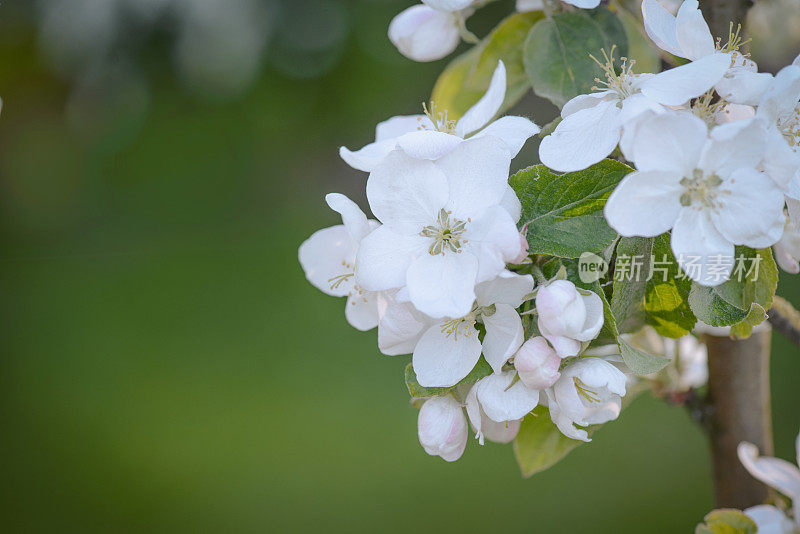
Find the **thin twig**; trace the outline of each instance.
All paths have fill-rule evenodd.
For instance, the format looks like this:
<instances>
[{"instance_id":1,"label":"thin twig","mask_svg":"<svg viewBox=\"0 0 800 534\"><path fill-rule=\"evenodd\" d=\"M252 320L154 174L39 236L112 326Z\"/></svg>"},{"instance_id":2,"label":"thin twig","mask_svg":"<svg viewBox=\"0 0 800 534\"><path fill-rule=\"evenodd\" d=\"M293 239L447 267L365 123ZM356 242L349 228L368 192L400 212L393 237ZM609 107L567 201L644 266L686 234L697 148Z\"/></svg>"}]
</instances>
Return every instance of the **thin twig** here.
<instances>
[{"instance_id":1,"label":"thin twig","mask_svg":"<svg viewBox=\"0 0 800 534\"><path fill-rule=\"evenodd\" d=\"M800 311L796 310L788 301L776 295L773 300L773 304L768 313L768 320L776 330L785 336L789 341L800 347Z\"/></svg>"}]
</instances>

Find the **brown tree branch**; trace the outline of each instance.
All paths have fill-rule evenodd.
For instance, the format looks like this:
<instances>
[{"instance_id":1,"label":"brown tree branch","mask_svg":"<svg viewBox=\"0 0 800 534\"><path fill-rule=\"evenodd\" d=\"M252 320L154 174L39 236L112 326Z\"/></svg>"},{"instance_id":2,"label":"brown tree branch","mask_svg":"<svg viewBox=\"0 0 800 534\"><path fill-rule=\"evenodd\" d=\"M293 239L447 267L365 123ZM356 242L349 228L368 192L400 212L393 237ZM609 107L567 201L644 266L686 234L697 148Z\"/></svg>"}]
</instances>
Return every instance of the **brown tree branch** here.
<instances>
[{"instance_id":1,"label":"brown tree branch","mask_svg":"<svg viewBox=\"0 0 800 534\"><path fill-rule=\"evenodd\" d=\"M774 328L794 344L800 347L800 311L796 310L789 302L778 296L774 296L772 308L768 312L768 319Z\"/></svg>"}]
</instances>

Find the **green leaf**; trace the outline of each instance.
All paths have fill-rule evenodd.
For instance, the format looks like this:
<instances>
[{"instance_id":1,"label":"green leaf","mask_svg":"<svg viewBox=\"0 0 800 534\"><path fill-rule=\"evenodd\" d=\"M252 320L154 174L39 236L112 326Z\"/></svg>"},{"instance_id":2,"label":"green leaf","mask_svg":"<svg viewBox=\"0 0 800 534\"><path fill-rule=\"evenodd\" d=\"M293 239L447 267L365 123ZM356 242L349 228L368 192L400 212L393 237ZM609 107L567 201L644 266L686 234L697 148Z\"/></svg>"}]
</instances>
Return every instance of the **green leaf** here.
<instances>
[{"instance_id":1,"label":"green leaf","mask_svg":"<svg viewBox=\"0 0 800 534\"><path fill-rule=\"evenodd\" d=\"M538 21L532 28L524 45L524 64L535 93L561 107L570 99L580 94L589 93L596 84L595 78L604 78L603 71L590 56L603 60L602 49L610 53L613 45L617 47L617 56L627 56L628 45L624 27L617 17L605 7L594 10L581 10L557 13L551 18Z\"/></svg>"},{"instance_id":2,"label":"green leaf","mask_svg":"<svg viewBox=\"0 0 800 534\"><path fill-rule=\"evenodd\" d=\"M519 171L508 180L522 203L521 223L527 225L527 237L531 253L552 255L567 258L578 258L584 252L600 252L614 241L617 235L607 224L603 215L603 209L608 196L621 179L633 169L622 163L607 159L581 171L563 174L555 174L542 164Z\"/></svg>"},{"instance_id":3,"label":"green leaf","mask_svg":"<svg viewBox=\"0 0 800 534\"><path fill-rule=\"evenodd\" d=\"M755 534L757 531L757 525L746 515L742 511L733 509L718 509L711 512L705 516L704 523L696 527L695 534Z\"/></svg>"},{"instance_id":4,"label":"green leaf","mask_svg":"<svg viewBox=\"0 0 800 534\"><path fill-rule=\"evenodd\" d=\"M692 285L691 280L686 277L680 277L681 272L670 246L670 236L668 233L654 238L652 253L654 261L652 267L653 275L646 285L645 300L646 322L656 329L658 333L667 337L678 338L688 334L694 327L697 320L689 304L689 296Z\"/></svg>"},{"instance_id":5,"label":"green leaf","mask_svg":"<svg viewBox=\"0 0 800 534\"><path fill-rule=\"evenodd\" d=\"M419 384L411 362L407 365L404 372L406 385L412 398L425 398L435 396L445 395L460 385L474 383L493 372L491 367L482 356L476 365L470 373L455 386L447 387L424 387Z\"/></svg>"},{"instance_id":6,"label":"green leaf","mask_svg":"<svg viewBox=\"0 0 800 534\"><path fill-rule=\"evenodd\" d=\"M657 372L665 367L669 364L670 359L662 356L649 354L634 347L619 335L619 331L611 307L604 293L600 289L599 284L596 291L601 298L604 308L604 324L599 335L610 337L616 340L622 358L625 364L636 374L641 375L645 375Z\"/></svg>"},{"instance_id":7,"label":"green leaf","mask_svg":"<svg viewBox=\"0 0 800 534\"><path fill-rule=\"evenodd\" d=\"M716 287L707 287L693 282L689 300L692 310L699 319L712 326L735 326L731 334L740 337L749 337L753 327L766 319L766 314L761 312L771 307L778 280L777 268L769 248L756 250L745 247L736 247L736 259L730 280Z\"/></svg>"},{"instance_id":8,"label":"green leaf","mask_svg":"<svg viewBox=\"0 0 800 534\"><path fill-rule=\"evenodd\" d=\"M505 19L477 46L453 60L445 69L435 84L431 98L439 109L447 110L449 119L457 119L479 100L488 88L493 74L500 59L505 63L507 78L507 86L505 99L500 111L504 111L516 103L530 89L530 83L526 74L523 62L523 44L532 26L545 16L540 12L516 13Z\"/></svg>"},{"instance_id":9,"label":"green leaf","mask_svg":"<svg viewBox=\"0 0 800 534\"><path fill-rule=\"evenodd\" d=\"M644 312L644 302L651 265L653 238L631 237L620 239L616 249L616 268L614 278L611 306L618 330L623 333L632 331L642 327L645 321Z\"/></svg>"},{"instance_id":10,"label":"green leaf","mask_svg":"<svg viewBox=\"0 0 800 534\"><path fill-rule=\"evenodd\" d=\"M566 456L569 452L584 442L571 439L562 434L551 420L549 412L545 407L537 406L532 412L526 415L522 422L513 446L516 459L523 476L527 478L550 467Z\"/></svg>"}]
</instances>

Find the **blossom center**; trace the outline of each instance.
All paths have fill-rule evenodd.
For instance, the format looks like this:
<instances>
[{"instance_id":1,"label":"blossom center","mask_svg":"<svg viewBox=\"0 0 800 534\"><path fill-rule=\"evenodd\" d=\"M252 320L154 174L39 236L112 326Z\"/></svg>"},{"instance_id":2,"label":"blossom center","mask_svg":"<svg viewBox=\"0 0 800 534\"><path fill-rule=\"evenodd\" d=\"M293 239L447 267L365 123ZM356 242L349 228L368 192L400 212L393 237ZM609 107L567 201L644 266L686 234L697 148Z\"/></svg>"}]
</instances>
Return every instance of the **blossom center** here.
<instances>
[{"instance_id":1,"label":"blossom center","mask_svg":"<svg viewBox=\"0 0 800 534\"><path fill-rule=\"evenodd\" d=\"M795 108L789 116L778 120L777 122L777 126L787 143L795 149L800 145L800 106Z\"/></svg>"},{"instance_id":2,"label":"blossom center","mask_svg":"<svg viewBox=\"0 0 800 534\"><path fill-rule=\"evenodd\" d=\"M621 101L639 92L639 90L633 85L637 75L633 73L634 60L624 57L620 57L621 63L619 74L616 70L613 57L615 46L613 46L609 55L603 48L602 52L604 57L603 63L590 54L591 59L595 61L604 72L606 79L605 81L595 77L594 81L604 87L595 86L591 89L598 91L603 90L610 90L616 93Z\"/></svg>"},{"instance_id":3,"label":"blossom center","mask_svg":"<svg viewBox=\"0 0 800 534\"><path fill-rule=\"evenodd\" d=\"M451 213L442 208L440 211L435 224L424 227L419 234L424 237L432 238L432 243L429 248L429 253L432 255L444 254L445 250L449 250L456 253L460 253L463 245L468 241L462 238L466 230L466 225L471 219L464 221L451 217Z\"/></svg>"},{"instance_id":4,"label":"blossom center","mask_svg":"<svg viewBox=\"0 0 800 534\"><path fill-rule=\"evenodd\" d=\"M344 283L352 281L354 274L354 265L344 260L340 263L345 271L343 274L341 274L328 279L328 282L331 284L330 287L331 290L335 290Z\"/></svg>"},{"instance_id":5,"label":"blossom center","mask_svg":"<svg viewBox=\"0 0 800 534\"><path fill-rule=\"evenodd\" d=\"M721 178L715 174L705 175L700 169L695 169L692 178L684 177L679 183L684 186L685 190L680 199L681 205L685 207L693 206L699 206L709 208L715 210L720 207L716 199L719 193L724 192L718 188L723 182Z\"/></svg>"},{"instance_id":6,"label":"blossom center","mask_svg":"<svg viewBox=\"0 0 800 534\"><path fill-rule=\"evenodd\" d=\"M433 125L435 131L451 134L455 134L457 121L448 118L448 110L439 110L435 102L431 101L429 105L423 103L423 111ZM418 129L423 130L427 129L426 124L421 124Z\"/></svg>"},{"instance_id":7,"label":"blossom center","mask_svg":"<svg viewBox=\"0 0 800 534\"><path fill-rule=\"evenodd\" d=\"M474 326L477 321L490 316L496 312L496 308L494 304L487 306L479 306L476 302L471 311L466 315L460 318L447 321L441 324L441 332L448 337L453 336L453 340L457 340L460 332L462 336L468 337L475 331Z\"/></svg>"},{"instance_id":8,"label":"blossom center","mask_svg":"<svg viewBox=\"0 0 800 534\"><path fill-rule=\"evenodd\" d=\"M580 396L585 399L590 403L599 403L601 399L600 398L600 394L589 387L578 377L574 377L573 380L577 391Z\"/></svg>"}]
</instances>

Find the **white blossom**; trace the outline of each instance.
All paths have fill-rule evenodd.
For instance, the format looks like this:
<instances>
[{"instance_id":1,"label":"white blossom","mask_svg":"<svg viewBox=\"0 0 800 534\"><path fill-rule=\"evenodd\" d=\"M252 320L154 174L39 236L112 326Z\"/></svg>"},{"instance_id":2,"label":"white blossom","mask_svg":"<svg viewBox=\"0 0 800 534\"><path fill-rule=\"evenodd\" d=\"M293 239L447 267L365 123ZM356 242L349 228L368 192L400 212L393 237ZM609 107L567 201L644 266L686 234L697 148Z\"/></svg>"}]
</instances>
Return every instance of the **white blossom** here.
<instances>
[{"instance_id":1,"label":"white blossom","mask_svg":"<svg viewBox=\"0 0 800 534\"><path fill-rule=\"evenodd\" d=\"M794 512L794 530L776 530L776 532L796 533L800 528L800 514L798 514L798 504L800 504L800 469L794 464L779 458L759 456L758 448L754 444L747 442L741 442L737 450L738 456L742 464L753 477L772 487L792 500ZM761 516L765 522L775 523L785 526L785 522L776 519L774 512L759 508L756 517ZM796 443L797 460L800 464L800 435L797 436Z\"/></svg>"},{"instance_id":2,"label":"white blossom","mask_svg":"<svg viewBox=\"0 0 800 534\"><path fill-rule=\"evenodd\" d=\"M393 18L389 26L388 33L389 39L397 48L399 52L408 58L420 62L426 62L438 60L452 53L456 48L461 40L460 27L460 17L467 17L470 10L464 12L457 10L439 10L427 5L419 4L406 9ZM462 3L471 4L471 0Z\"/></svg>"},{"instance_id":3,"label":"white blossom","mask_svg":"<svg viewBox=\"0 0 800 534\"><path fill-rule=\"evenodd\" d=\"M522 382L528 387L534 389L545 389L552 386L560 376L559 369L561 362L561 358L550 346L544 337L539 336L526 340L514 356L514 366Z\"/></svg>"},{"instance_id":4,"label":"white blossom","mask_svg":"<svg viewBox=\"0 0 800 534\"><path fill-rule=\"evenodd\" d=\"M501 443L507 443L515 437L519 429L521 419L538 405L540 395L538 390L529 388L520 381L514 382L516 375L516 371L510 370L500 373L496 373L483 378L476 382L469 392L465 401L468 417L480 444L484 445L484 438Z\"/></svg>"},{"instance_id":5,"label":"white blossom","mask_svg":"<svg viewBox=\"0 0 800 534\"><path fill-rule=\"evenodd\" d=\"M536 297L536 309L538 313L538 328L541 333L552 345L559 357L563 358L577 355L580 351L582 343L590 341L597 336L604 322L602 301L598 295L592 292L578 289L570 280L555 280L545 286L539 287Z\"/></svg>"},{"instance_id":6,"label":"white blossom","mask_svg":"<svg viewBox=\"0 0 800 534\"><path fill-rule=\"evenodd\" d=\"M447 110L438 110L433 102L424 115L397 116L380 123L376 128L376 141L356 151L351 151L344 147L340 147L340 157L353 168L368 172L373 171L395 148L400 148L408 155L421 159L436 160L460 145L468 137L494 136L502 140L512 159L517 155L528 138L539 132L539 127L525 117L505 116L487 125L500 109L504 101L506 89L506 68L501 60L493 74L487 93L457 121L449 119Z\"/></svg>"},{"instance_id":7,"label":"white blossom","mask_svg":"<svg viewBox=\"0 0 800 534\"><path fill-rule=\"evenodd\" d=\"M730 58L723 54L714 54L691 63L656 74L633 74L633 62L624 62L621 72L617 73L610 57L603 67L606 73L605 90L575 97L565 104L561 112L562 120L551 135L544 138L540 144L539 155L542 163L554 170L568 172L580 170L598 162L610 154L619 143L624 129L635 124L644 116L669 112L668 106L680 106L693 98L703 94L719 81L728 69Z\"/></svg>"},{"instance_id":8,"label":"white blossom","mask_svg":"<svg viewBox=\"0 0 800 534\"><path fill-rule=\"evenodd\" d=\"M591 441L586 430L579 427L604 423L617 418L621 409L621 399L626 393L626 375L610 362L596 357L584 357L576 361L564 369L558 381L547 391L547 402L552 420L563 434L571 439Z\"/></svg>"},{"instance_id":9,"label":"white blossom","mask_svg":"<svg viewBox=\"0 0 800 534\"><path fill-rule=\"evenodd\" d=\"M709 134L703 121L685 111L654 117L638 127L632 156L638 169L624 178L610 196L605 207L605 216L611 227L624 236L656 236L672 229L671 245L678 262L689 277L704 285L718 285L728 279L734 263L734 245L762 248L772 245L780 239L784 227L783 196L769 177L755 169L763 156L764 144L764 131L757 120L735 122L718 126Z\"/></svg>"},{"instance_id":10,"label":"white blossom","mask_svg":"<svg viewBox=\"0 0 800 534\"><path fill-rule=\"evenodd\" d=\"M425 401L419 412L418 419L418 437L421 445L429 455L439 456L446 461L451 462L458 460L464 452L468 436L467 421L461 406L452 395L433 397Z\"/></svg>"},{"instance_id":11,"label":"white blossom","mask_svg":"<svg viewBox=\"0 0 800 534\"><path fill-rule=\"evenodd\" d=\"M337 193L331 193L326 196L326 201L331 208L342 215L343 224L319 230L300 245L298 256L302 267L309 282L328 295L340 297L347 296L345 312L346 318L353 327L363 331L374 328L378 324L377 293L365 290L356 283L354 273L357 252L362 238L379 225L373 220L369 221L357 205L345 196Z\"/></svg>"},{"instance_id":12,"label":"white blossom","mask_svg":"<svg viewBox=\"0 0 800 534\"><path fill-rule=\"evenodd\" d=\"M782 237L773 247L776 261L779 266L787 273L796 274L800 273L800 229L787 216L787 219Z\"/></svg>"},{"instance_id":13,"label":"white blossom","mask_svg":"<svg viewBox=\"0 0 800 534\"><path fill-rule=\"evenodd\" d=\"M372 211L383 224L363 239L356 260L356 280L360 287L373 291L400 289L419 311L435 318L466 316L475 302L475 284L492 279L504 270L506 263L520 255L520 239L514 220L501 204L509 188L507 183L510 159L500 140L488 136L467 141L437 161L414 159L401 150L393 151L380 166L371 173L367 182L367 195Z\"/></svg>"},{"instance_id":14,"label":"white blossom","mask_svg":"<svg viewBox=\"0 0 800 534\"><path fill-rule=\"evenodd\" d=\"M516 5L517 12L544 11L544 0L517 0ZM579 8L590 9L596 8L600 4L600 0L563 0L564 3L572 5Z\"/></svg>"},{"instance_id":15,"label":"white blossom","mask_svg":"<svg viewBox=\"0 0 800 534\"><path fill-rule=\"evenodd\" d=\"M743 512L756 524L758 533L763 534L797 534L800 532L791 519L780 509L772 505L758 505L745 509Z\"/></svg>"},{"instance_id":16,"label":"white blossom","mask_svg":"<svg viewBox=\"0 0 800 534\"><path fill-rule=\"evenodd\" d=\"M503 366L522 344L524 337L523 325L516 309L532 291L534 283L531 275L519 275L505 270L495 279L478 285L475 290L476 299L470 310L465 315L438 320L424 332L414 349L412 363L419 383L426 387L451 387L469 374L479 360L481 353L495 372L499 373ZM482 322L486 331L482 343L478 337L477 322Z\"/></svg>"}]
</instances>

